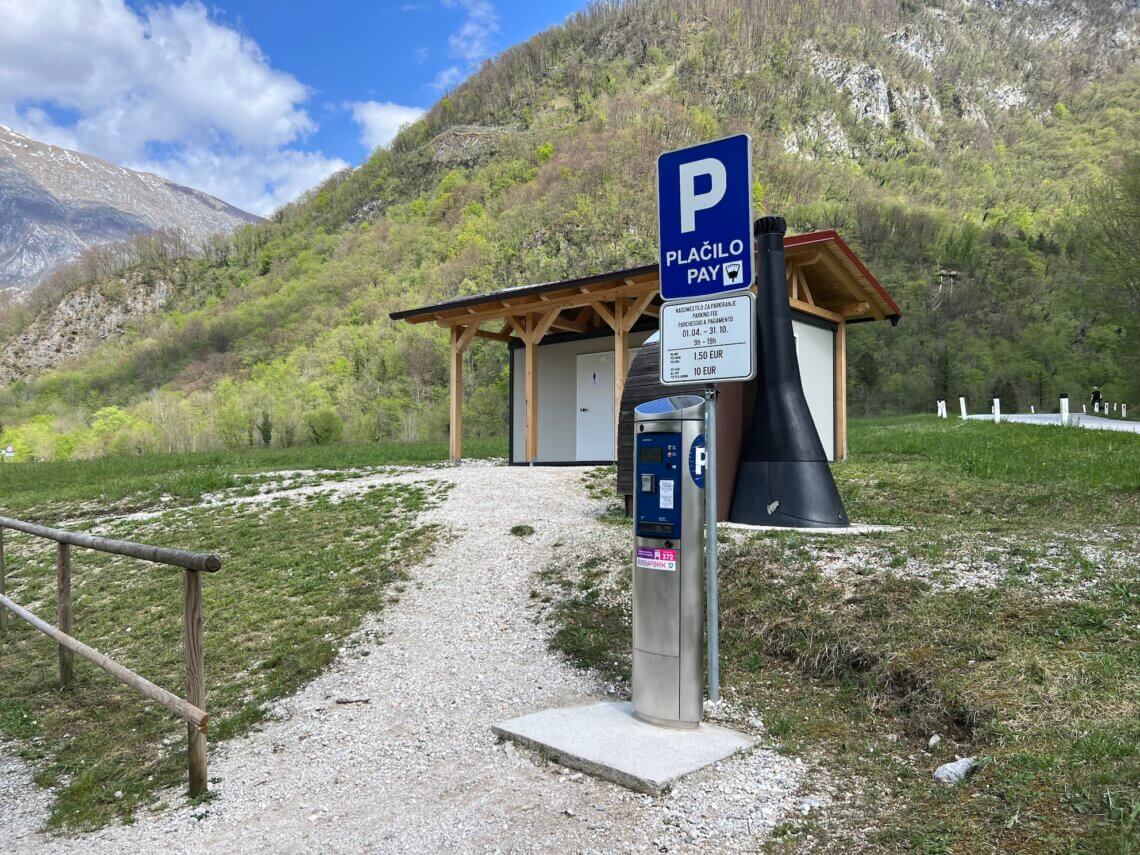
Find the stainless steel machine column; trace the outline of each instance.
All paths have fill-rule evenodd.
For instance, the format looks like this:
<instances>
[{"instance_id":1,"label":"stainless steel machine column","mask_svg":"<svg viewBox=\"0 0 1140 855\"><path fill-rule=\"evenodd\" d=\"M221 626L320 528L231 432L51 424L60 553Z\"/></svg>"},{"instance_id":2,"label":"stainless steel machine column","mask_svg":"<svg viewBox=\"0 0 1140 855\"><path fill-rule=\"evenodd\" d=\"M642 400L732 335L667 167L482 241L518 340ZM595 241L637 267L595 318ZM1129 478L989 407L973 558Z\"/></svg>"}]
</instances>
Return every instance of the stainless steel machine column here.
<instances>
[{"instance_id":1,"label":"stainless steel machine column","mask_svg":"<svg viewBox=\"0 0 1140 855\"><path fill-rule=\"evenodd\" d=\"M698 450L692 446L704 432L705 402L701 396L678 395L644 403L635 409L634 456L633 680L633 703L636 716L652 724L689 729L699 725L702 712L703 667L702 644L704 613L704 490L695 483L690 461Z\"/></svg>"}]
</instances>

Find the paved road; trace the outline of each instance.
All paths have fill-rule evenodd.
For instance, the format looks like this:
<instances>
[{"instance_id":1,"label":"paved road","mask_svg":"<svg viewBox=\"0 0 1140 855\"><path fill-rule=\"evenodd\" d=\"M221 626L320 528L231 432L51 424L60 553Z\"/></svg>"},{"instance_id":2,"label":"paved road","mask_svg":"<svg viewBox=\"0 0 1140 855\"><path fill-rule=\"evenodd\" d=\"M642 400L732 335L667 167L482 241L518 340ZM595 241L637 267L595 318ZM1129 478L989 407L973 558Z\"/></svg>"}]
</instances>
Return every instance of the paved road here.
<instances>
[{"instance_id":1,"label":"paved road","mask_svg":"<svg viewBox=\"0 0 1140 855\"><path fill-rule=\"evenodd\" d=\"M1109 418L1078 413L1071 415L1072 425L1085 428L1140 433L1140 422ZM1035 424L1052 425L1060 425L1060 414L1002 414L1001 421ZM972 414L967 417L972 420L992 420L992 414Z\"/></svg>"}]
</instances>

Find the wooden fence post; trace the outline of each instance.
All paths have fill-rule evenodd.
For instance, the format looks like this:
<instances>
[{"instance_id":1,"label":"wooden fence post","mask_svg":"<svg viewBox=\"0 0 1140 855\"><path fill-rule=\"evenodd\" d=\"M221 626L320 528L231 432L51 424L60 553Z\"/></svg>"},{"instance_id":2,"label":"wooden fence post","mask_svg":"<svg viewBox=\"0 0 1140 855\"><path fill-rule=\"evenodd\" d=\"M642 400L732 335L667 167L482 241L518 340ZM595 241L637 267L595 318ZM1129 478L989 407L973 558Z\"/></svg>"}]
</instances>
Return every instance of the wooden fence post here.
<instances>
[{"instance_id":1,"label":"wooden fence post","mask_svg":"<svg viewBox=\"0 0 1140 855\"><path fill-rule=\"evenodd\" d=\"M73 633L72 626L71 565L70 546L60 542L57 546L57 559L56 563L58 602L58 629L70 637ZM61 688L71 685L73 675L73 652L65 646L59 645L59 667Z\"/></svg>"},{"instance_id":2,"label":"wooden fence post","mask_svg":"<svg viewBox=\"0 0 1140 855\"><path fill-rule=\"evenodd\" d=\"M200 708L205 709L204 658L203 644L204 630L201 583L199 571L184 570L184 618L187 701ZM188 721L189 796L194 797L207 791L206 732Z\"/></svg>"},{"instance_id":3,"label":"wooden fence post","mask_svg":"<svg viewBox=\"0 0 1140 855\"><path fill-rule=\"evenodd\" d=\"M5 581L4 535L4 529L0 526L0 595L6 594ZM7 609L0 607L0 639L6 635Z\"/></svg>"}]
</instances>

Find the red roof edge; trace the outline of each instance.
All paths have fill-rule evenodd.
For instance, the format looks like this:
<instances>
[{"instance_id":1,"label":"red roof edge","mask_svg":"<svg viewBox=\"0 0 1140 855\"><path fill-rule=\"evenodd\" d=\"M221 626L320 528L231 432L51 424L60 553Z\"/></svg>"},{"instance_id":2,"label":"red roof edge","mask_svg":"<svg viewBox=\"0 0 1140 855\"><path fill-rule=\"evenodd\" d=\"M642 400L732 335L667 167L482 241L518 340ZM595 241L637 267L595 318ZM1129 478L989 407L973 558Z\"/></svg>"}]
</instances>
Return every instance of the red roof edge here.
<instances>
[{"instance_id":1,"label":"red roof edge","mask_svg":"<svg viewBox=\"0 0 1140 855\"><path fill-rule=\"evenodd\" d=\"M901 310L894 300L835 230L825 230L785 237L785 247L804 246L820 243L834 242L856 266L859 271L891 307L896 318L901 316Z\"/></svg>"}]
</instances>

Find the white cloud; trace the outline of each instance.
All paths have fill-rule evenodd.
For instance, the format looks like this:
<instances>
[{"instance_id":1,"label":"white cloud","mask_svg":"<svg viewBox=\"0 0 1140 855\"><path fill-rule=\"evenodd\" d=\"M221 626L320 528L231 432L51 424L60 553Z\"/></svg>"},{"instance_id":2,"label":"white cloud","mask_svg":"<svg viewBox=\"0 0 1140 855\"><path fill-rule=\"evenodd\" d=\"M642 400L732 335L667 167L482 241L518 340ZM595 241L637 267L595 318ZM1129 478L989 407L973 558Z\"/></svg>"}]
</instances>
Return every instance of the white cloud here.
<instances>
[{"instance_id":1,"label":"white cloud","mask_svg":"<svg viewBox=\"0 0 1140 855\"><path fill-rule=\"evenodd\" d=\"M498 14L492 3L487 0L443 0L445 7L463 9L467 15L461 27L449 36L449 44L452 55L471 63L476 63L490 56L493 51L494 41L499 32L499 21Z\"/></svg>"},{"instance_id":2,"label":"white cloud","mask_svg":"<svg viewBox=\"0 0 1140 855\"><path fill-rule=\"evenodd\" d=\"M463 71L457 66L451 66L440 71L436 76L430 85L435 89L441 91L448 90L464 79L465 75Z\"/></svg>"},{"instance_id":3,"label":"white cloud","mask_svg":"<svg viewBox=\"0 0 1140 855\"><path fill-rule=\"evenodd\" d=\"M319 153L285 149L255 152L249 151L235 151L219 153L200 147L185 150L180 157L153 163L141 162L131 164L132 168L158 173L176 182L203 189L248 211L267 214L294 200L335 172L348 168L350 164L339 158L328 158Z\"/></svg>"},{"instance_id":4,"label":"white cloud","mask_svg":"<svg viewBox=\"0 0 1140 855\"><path fill-rule=\"evenodd\" d=\"M415 121L426 112L418 107L400 105L389 102L366 101L364 102L352 102L347 105L352 111L354 121L361 126L361 142L370 151L379 146L387 145L402 127Z\"/></svg>"},{"instance_id":5,"label":"white cloud","mask_svg":"<svg viewBox=\"0 0 1140 855\"><path fill-rule=\"evenodd\" d=\"M341 160L291 148L317 128L304 106L311 93L297 78L273 68L256 43L212 19L206 7L193 0L180 5L148 6L138 14L120 0L54 0L50 3L0 0L0 121L36 137L134 167L147 169L217 195L235 205L264 214L302 190L345 165Z\"/></svg>"}]
</instances>

